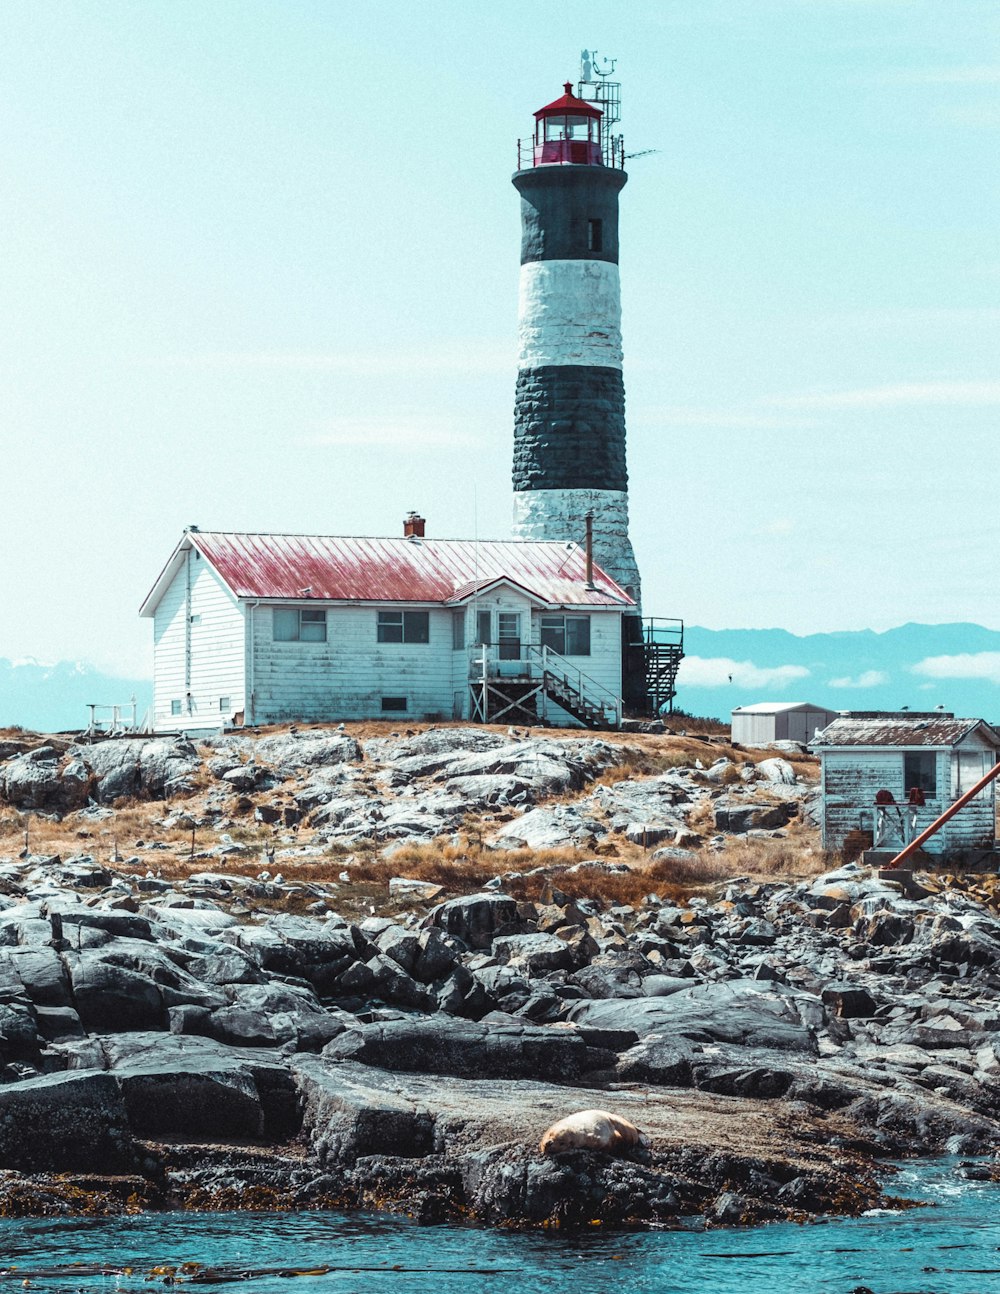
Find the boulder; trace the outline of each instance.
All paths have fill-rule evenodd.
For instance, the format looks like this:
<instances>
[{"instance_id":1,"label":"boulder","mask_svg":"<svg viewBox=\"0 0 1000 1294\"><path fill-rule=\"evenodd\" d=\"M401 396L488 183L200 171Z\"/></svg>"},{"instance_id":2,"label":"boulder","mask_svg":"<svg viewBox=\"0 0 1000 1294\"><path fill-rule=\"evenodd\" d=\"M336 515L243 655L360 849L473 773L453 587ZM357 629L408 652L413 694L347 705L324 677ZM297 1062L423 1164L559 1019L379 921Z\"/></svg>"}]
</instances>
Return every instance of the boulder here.
<instances>
[{"instance_id":1,"label":"boulder","mask_svg":"<svg viewBox=\"0 0 1000 1294\"><path fill-rule=\"evenodd\" d=\"M124 797L134 796L150 799L160 799L192 789L190 780L202 767L196 748L189 741L177 738L116 738L93 744L72 747L68 753L71 758L80 761L89 771L94 783L93 796L101 803L107 804Z\"/></svg>"},{"instance_id":2,"label":"boulder","mask_svg":"<svg viewBox=\"0 0 1000 1294\"><path fill-rule=\"evenodd\" d=\"M255 753L256 759L271 766L284 776L290 776L301 768L315 768L357 761L361 758L361 750L356 740L348 735L320 730L282 734L264 738L256 742Z\"/></svg>"},{"instance_id":3,"label":"boulder","mask_svg":"<svg viewBox=\"0 0 1000 1294\"><path fill-rule=\"evenodd\" d=\"M693 985L664 997L576 1002L569 1008L568 1019L584 1026L605 1026L634 1029L641 1037L655 1033L670 1039L682 1037L692 1041L736 1044L742 1046L816 1054L814 1031L802 1019L819 1020L824 1013L817 997L773 983L742 980Z\"/></svg>"},{"instance_id":4,"label":"boulder","mask_svg":"<svg viewBox=\"0 0 1000 1294\"><path fill-rule=\"evenodd\" d=\"M164 1028L166 1023L164 1000L159 986L146 976L103 960L99 952L88 951L68 957L74 1004L86 1030L99 1033L123 1030Z\"/></svg>"},{"instance_id":5,"label":"boulder","mask_svg":"<svg viewBox=\"0 0 1000 1294\"><path fill-rule=\"evenodd\" d=\"M590 846L606 835L606 828L597 819L585 814L574 804L556 804L534 809L506 824L494 835L490 843L493 848L510 850L527 848L535 850L571 848Z\"/></svg>"},{"instance_id":6,"label":"boulder","mask_svg":"<svg viewBox=\"0 0 1000 1294\"><path fill-rule=\"evenodd\" d=\"M435 907L424 921L424 927L436 927L459 939L470 948L477 949L489 948L496 933L521 929L517 900L499 893L479 893L448 901Z\"/></svg>"},{"instance_id":7,"label":"boulder","mask_svg":"<svg viewBox=\"0 0 1000 1294\"><path fill-rule=\"evenodd\" d=\"M348 1060L383 1069L493 1079L531 1078L541 1081L576 1082L588 1066L588 1048L576 1031L534 1025L518 1020L507 1023L475 1022L462 1019L433 1017L375 1022L347 1030L322 1050L325 1059Z\"/></svg>"},{"instance_id":8,"label":"boulder","mask_svg":"<svg viewBox=\"0 0 1000 1294\"><path fill-rule=\"evenodd\" d=\"M98 1174L129 1173L136 1169L136 1158L124 1106L118 1086L110 1075L96 1070L47 1075L0 1087L0 1167L26 1172L61 1172Z\"/></svg>"}]
</instances>

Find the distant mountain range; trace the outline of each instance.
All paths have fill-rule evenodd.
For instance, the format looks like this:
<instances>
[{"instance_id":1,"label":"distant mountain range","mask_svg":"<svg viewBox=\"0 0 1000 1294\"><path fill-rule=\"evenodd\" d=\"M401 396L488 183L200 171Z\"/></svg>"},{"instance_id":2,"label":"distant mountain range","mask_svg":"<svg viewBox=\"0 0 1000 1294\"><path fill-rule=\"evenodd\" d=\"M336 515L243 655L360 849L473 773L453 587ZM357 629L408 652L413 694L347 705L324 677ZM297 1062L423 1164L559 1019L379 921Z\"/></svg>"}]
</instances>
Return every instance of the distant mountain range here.
<instances>
[{"instance_id":1,"label":"distant mountain range","mask_svg":"<svg viewBox=\"0 0 1000 1294\"><path fill-rule=\"evenodd\" d=\"M727 718L734 707L764 701L809 701L831 709L933 709L939 704L961 716L972 716L1000 722L1000 632L972 624L923 625L910 623L884 632L852 631L797 636L783 630L710 630L693 626L685 630L685 657L679 674L677 705L688 712Z\"/></svg>"},{"instance_id":2,"label":"distant mountain range","mask_svg":"<svg viewBox=\"0 0 1000 1294\"><path fill-rule=\"evenodd\" d=\"M908 624L885 632L853 631L797 636L781 629L711 630L689 625L685 634L686 656L679 675L677 705L690 713L727 718L735 706L770 700L812 702L831 709L933 709L939 704L956 713L1000 722L1000 631L962 623L941 625ZM134 694L140 719L152 703L152 681L111 676L78 661L46 664L33 660L0 660L0 727L15 725L41 731L82 730L88 721L87 703L126 704Z\"/></svg>"},{"instance_id":3,"label":"distant mountain range","mask_svg":"<svg viewBox=\"0 0 1000 1294\"><path fill-rule=\"evenodd\" d=\"M106 706L128 703L134 695L140 722L152 703L152 682L147 679L128 679L107 675L84 663L67 661L45 663L32 659L11 660L0 658L0 728L18 725L27 729L44 732L83 730L89 722L88 702ZM101 715L110 718L110 710L104 710Z\"/></svg>"}]
</instances>

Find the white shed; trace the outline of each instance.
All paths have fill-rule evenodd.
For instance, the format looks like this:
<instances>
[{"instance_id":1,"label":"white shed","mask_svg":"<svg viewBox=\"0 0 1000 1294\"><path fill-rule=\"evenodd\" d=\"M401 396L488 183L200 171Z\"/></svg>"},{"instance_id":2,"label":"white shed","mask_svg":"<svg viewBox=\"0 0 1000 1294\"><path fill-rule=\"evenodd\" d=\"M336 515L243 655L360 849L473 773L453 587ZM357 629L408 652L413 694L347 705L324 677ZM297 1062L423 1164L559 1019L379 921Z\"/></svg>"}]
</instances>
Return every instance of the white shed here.
<instances>
[{"instance_id":1,"label":"white shed","mask_svg":"<svg viewBox=\"0 0 1000 1294\"><path fill-rule=\"evenodd\" d=\"M568 542L431 540L424 537L422 518L410 518L403 537L381 538L204 532L190 527L176 547L139 611L154 625L154 730L206 731L232 724L381 718L549 720L558 723L616 727L622 717L622 615L635 613L634 601L596 565L589 570L585 548Z\"/></svg>"},{"instance_id":2,"label":"white shed","mask_svg":"<svg viewBox=\"0 0 1000 1294\"><path fill-rule=\"evenodd\" d=\"M732 740L742 745L752 746L772 744L777 741L787 740L806 744L811 741L817 730L824 728L841 713L807 702L762 702L737 708L732 711Z\"/></svg>"},{"instance_id":3,"label":"white shed","mask_svg":"<svg viewBox=\"0 0 1000 1294\"><path fill-rule=\"evenodd\" d=\"M872 836L872 848L898 852L984 776L996 762L1000 736L986 721L938 712L853 712L835 719L810 746L821 758L823 803L823 846L828 849L841 849L848 835L857 832ZM992 851L995 847L995 786L992 782L923 846L928 854L946 855L966 851Z\"/></svg>"}]
</instances>

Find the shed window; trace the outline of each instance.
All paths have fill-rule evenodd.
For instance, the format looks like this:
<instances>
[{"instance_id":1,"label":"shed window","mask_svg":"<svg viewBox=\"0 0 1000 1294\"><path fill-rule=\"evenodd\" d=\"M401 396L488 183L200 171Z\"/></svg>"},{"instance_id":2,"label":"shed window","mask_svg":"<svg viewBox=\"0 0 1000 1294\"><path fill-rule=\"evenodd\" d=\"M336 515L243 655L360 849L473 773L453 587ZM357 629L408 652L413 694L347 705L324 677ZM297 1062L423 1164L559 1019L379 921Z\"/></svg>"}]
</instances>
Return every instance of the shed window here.
<instances>
[{"instance_id":1,"label":"shed window","mask_svg":"<svg viewBox=\"0 0 1000 1294\"><path fill-rule=\"evenodd\" d=\"M172 716L182 715L182 704L180 699L172 699L170 703L170 712Z\"/></svg>"},{"instance_id":2,"label":"shed window","mask_svg":"<svg viewBox=\"0 0 1000 1294\"><path fill-rule=\"evenodd\" d=\"M219 708L220 712L228 712L231 708L231 698L228 696L223 696L219 698Z\"/></svg>"},{"instance_id":3,"label":"shed window","mask_svg":"<svg viewBox=\"0 0 1000 1294\"><path fill-rule=\"evenodd\" d=\"M297 641L314 642L325 642L327 638L326 611L314 609L275 608L273 615L273 640L283 642Z\"/></svg>"},{"instance_id":4,"label":"shed window","mask_svg":"<svg viewBox=\"0 0 1000 1294\"><path fill-rule=\"evenodd\" d=\"M952 763L953 779L953 796L957 798L971 789L993 767L993 757L991 753L983 751L959 751L954 755ZM979 794L989 795L989 787Z\"/></svg>"},{"instance_id":5,"label":"shed window","mask_svg":"<svg viewBox=\"0 0 1000 1294\"><path fill-rule=\"evenodd\" d=\"M573 656L589 656L591 652L589 616L545 616L541 617L540 636L541 645L562 655Z\"/></svg>"},{"instance_id":6,"label":"shed window","mask_svg":"<svg viewBox=\"0 0 1000 1294\"><path fill-rule=\"evenodd\" d=\"M588 222L588 250L594 252L603 252L603 223L601 219L590 219Z\"/></svg>"},{"instance_id":7,"label":"shed window","mask_svg":"<svg viewBox=\"0 0 1000 1294\"><path fill-rule=\"evenodd\" d=\"M408 707L406 696L383 696L381 699L381 710L384 712L406 712Z\"/></svg>"},{"instance_id":8,"label":"shed window","mask_svg":"<svg viewBox=\"0 0 1000 1294\"><path fill-rule=\"evenodd\" d=\"M465 611L454 611L452 614L452 626L453 650L463 650L465 646Z\"/></svg>"},{"instance_id":9,"label":"shed window","mask_svg":"<svg viewBox=\"0 0 1000 1294\"><path fill-rule=\"evenodd\" d=\"M904 792L908 795L911 789L919 788L928 799L935 799L937 795L936 754L929 752L921 752L904 755Z\"/></svg>"},{"instance_id":10,"label":"shed window","mask_svg":"<svg viewBox=\"0 0 1000 1294\"><path fill-rule=\"evenodd\" d=\"M429 611L378 611L377 616L377 641L381 643L396 643L425 644L429 643Z\"/></svg>"}]
</instances>

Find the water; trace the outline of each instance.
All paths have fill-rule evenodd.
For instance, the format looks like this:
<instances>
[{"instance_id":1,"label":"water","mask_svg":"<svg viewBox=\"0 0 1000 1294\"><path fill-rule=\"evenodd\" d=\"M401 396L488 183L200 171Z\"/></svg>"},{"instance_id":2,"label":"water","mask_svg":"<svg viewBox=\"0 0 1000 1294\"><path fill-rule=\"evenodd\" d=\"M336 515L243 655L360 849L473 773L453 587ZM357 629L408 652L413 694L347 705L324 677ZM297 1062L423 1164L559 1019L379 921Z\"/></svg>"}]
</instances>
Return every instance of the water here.
<instances>
[{"instance_id":1,"label":"water","mask_svg":"<svg viewBox=\"0 0 1000 1294\"><path fill-rule=\"evenodd\" d=\"M966 1181L955 1174L955 1161L904 1168L890 1188L899 1195L936 1201L936 1207L800 1226L785 1224L735 1231L669 1231L573 1236L493 1232L467 1227L422 1228L405 1219L332 1213L264 1214L159 1214L113 1219L0 1220L0 1294L20 1290L26 1277L32 1290L53 1292L134 1291L164 1288L164 1273L149 1278L152 1267L198 1262L216 1270L179 1273L176 1282L253 1294L287 1293L292 1269L330 1269L297 1276L293 1289L318 1294L468 1294L494 1290L507 1294L632 1294L847 1294L861 1285L881 1294L1000 1294L1000 1186Z\"/></svg>"}]
</instances>

